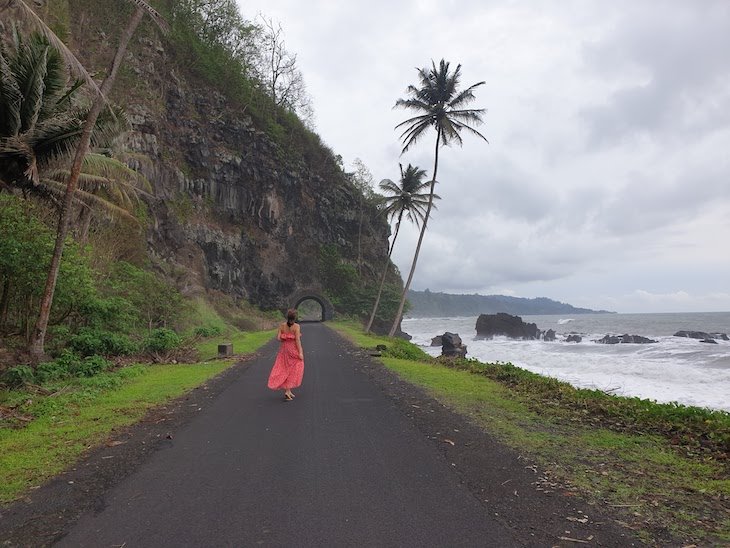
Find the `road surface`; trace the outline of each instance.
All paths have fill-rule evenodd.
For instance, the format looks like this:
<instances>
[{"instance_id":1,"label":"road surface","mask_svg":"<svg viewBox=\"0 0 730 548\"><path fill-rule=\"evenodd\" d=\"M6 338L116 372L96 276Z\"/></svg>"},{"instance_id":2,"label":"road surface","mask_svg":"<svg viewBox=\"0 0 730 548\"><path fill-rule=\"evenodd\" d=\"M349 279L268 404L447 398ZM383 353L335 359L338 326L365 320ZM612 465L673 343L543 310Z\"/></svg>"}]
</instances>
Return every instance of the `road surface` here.
<instances>
[{"instance_id":1,"label":"road surface","mask_svg":"<svg viewBox=\"0 0 730 548\"><path fill-rule=\"evenodd\" d=\"M266 380L278 346L275 341L265 347L253 363L193 420L175 434L169 446L154 453L149 460L113 488L59 541L58 546L78 547L121 546L129 547L234 546L523 546L527 542L512 531L466 488L449 461L367 376L353 367L349 345L322 323L302 325L305 366L304 381L293 402L283 402L280 394L266 389Z\"/></svg>"}]
</instances>

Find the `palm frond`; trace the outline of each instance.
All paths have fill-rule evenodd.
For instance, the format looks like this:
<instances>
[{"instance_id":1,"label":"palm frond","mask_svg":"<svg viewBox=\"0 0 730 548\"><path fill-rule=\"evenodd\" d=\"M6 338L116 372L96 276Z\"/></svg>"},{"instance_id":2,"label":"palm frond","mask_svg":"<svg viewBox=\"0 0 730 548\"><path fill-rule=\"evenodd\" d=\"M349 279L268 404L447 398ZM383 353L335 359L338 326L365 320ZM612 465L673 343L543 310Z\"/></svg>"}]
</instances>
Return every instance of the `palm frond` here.
<instances>
[{"instance_id":1,"label":"palm frond","mask_svg":"<svg viewBox=\"0 0 730 548\"><path fill-rule=\"evenodd\" d=\"M22 97L21 112L21 132L32 131L40 116L43 103L45 86L45 78L47 71L48 46L37 48L25 46L19 58L24 62L20 62L16 74L19 80Z\"/></svg>"},{"instance_id":2,"label":"palm frond","mask_svg":"<svg viewBox=\"0 0 730 548\"><path fill-rule=\"evenodd\" d=\"M51 45L59 51L64 60L69 66L73 72L82 78L92 89L97 95L102 96L100 89L96 83L86 70L78 59L60 39L43 21L24 0L13 0L12 2L8 2L0 11L4 11L13 6L17 7L21 17L28 22L49 41Z\"/></svg>"},{"instance_id":3,"label":"palm frond","mask_svg":"<svg viewBox=\"0 0 730 548\"><path fill-rule=\"evenodd\" d=\"M449 105L452 108L456 108L464 104L467 104L477 99L476 98L473 92L473 90L478 87L487 83L485 81L481 81L460 92L457 96L450 100Z\"/></svg>"},{"instance_id":4,"label":"palm frond","mask_svg":"<svg viewBox=\"0 0 730 548\"><path fill-rule=\"evenodd\" d=\"M117 220L121 218L141 225L139 219L127 210L111 202L93 194L80 189L77 189L74 195L74 200L76 204L81 204L90 208L92 214L101 212L108 218L112 220ZM49 192L58 197L62 197L66 190L66 184L52 179L42 179L41 184Z\"/></svg>"},{"instance_id":5,"label":"palm frond","mask_svg":"<svg viewBox=\"0 0 730 548\"><path fill-rule=\"evenodd\" d=\"M430 119L428 122L423 122L419 124L415 124L402 133L401 138L404 144L402 151L404 154L409 148L417 143L426 131L431 125Z\"/></svg>"},{"instance_id":6,"label":"palm frond","mask_svg":"<svg viewBox=\"0 0 730 548\"><path fill-rule=\"evenodd\" d=\"M3 45L0 42L0 137L9 137L15 135L20 131L21 121L20 111L22 103L22 94L17 81L7 60Z\"/></svg>"}]
</instances>

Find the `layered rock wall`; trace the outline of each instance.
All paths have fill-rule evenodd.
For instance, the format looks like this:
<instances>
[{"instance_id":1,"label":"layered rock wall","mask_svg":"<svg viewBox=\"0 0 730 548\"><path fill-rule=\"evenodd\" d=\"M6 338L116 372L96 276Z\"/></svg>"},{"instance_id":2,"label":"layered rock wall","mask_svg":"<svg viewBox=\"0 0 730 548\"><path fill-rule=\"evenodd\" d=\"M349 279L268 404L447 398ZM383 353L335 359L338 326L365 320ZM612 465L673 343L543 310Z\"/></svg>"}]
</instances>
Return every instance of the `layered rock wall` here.
<instances>
[{"instance_id":1,"label":"layered rock wall","mask_svg":"<svg viewBox=\"0 0 730 548\"><path fill-rule=\"evenodd\" d=\"M149 28L134 36L125 62L126 74L115 87L113 99L127 109L133 128L125 143L132 152L132 163L154 184L154 197L148 200L151 216L147 238L151 255L179 278L188 293L213 288L270 309L286 307L288 297L305 288L318 288L319 259L321 246L335 246L343 258L356 266L367 281L374 281L387 260L389 226L373 207L365 204L359 191L348 181L329 150L322 145L307 154L277 144L253 122L243 106L235 106L226 96L201 82L185 67L178 64L170 47ZM85 63L101 69L113 52L114 39L97 41L111 50L103 54L91 54L88 44L81 54ZM74 33L84 32L77 24Z\"/></svg>"}]
</instances>

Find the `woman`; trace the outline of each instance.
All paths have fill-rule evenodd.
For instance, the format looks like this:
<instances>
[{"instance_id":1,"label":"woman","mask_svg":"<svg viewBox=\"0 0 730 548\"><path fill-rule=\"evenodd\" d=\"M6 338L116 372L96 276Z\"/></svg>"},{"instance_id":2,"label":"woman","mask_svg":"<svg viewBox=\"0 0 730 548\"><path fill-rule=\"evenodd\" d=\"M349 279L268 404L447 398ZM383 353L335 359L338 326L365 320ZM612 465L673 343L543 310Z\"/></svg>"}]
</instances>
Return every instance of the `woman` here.
<instances>
[{"instance_id":1,"label":"woman","mask_svg":"<svg viewBox=\"0 0 730 548\"><path fill-rule=\"evenodd\" d=\"M280 324L277 335L277 339L282 342L268 381L268 387L273 390L284 390L284 401L292 401L295 396L290 390L301 385L304 367L304 357L301 342L300 326L296 323L297 311L290 308L287 312L287 321Z\"/></svg>"}]
</instances>

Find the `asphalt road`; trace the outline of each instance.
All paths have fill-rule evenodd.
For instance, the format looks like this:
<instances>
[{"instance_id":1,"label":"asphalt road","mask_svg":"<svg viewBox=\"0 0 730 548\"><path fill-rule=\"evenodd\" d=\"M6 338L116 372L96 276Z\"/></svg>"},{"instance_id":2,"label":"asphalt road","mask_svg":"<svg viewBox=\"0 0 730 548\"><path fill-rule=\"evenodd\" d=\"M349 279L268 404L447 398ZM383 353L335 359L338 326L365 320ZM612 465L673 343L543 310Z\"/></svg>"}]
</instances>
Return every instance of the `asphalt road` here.
<instances>
[{"instance_id":1,"label":"asphalt road","mask_svg":"<svg viewBox=\"0 0 730 548\"><path fill-rule=\"evenodd\" d=\"M280 394L266 389L266 380L279 343L268 344L256 359L225 391L174 436L169 446L154 453L148 461L112 489L59 541L58 546L123 546L127 547L202 546L518 546L523 544L462 484L452 465L368 378L351 364L347 345L323 324L302 325L305 358L304 382L293 402L283 402Z\"/></svg>"}]
</instances>

